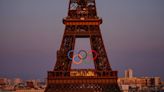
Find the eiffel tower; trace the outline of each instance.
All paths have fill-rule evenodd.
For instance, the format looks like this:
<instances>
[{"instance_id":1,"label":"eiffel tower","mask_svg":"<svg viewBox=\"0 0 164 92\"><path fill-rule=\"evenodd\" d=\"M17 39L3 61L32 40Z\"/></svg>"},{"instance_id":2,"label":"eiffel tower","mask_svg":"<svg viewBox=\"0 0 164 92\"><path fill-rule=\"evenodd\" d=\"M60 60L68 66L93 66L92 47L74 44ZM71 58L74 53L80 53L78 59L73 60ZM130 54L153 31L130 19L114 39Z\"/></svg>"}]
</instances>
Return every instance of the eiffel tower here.
<instances>
[{"instance_id":1,"label":"eiffel tower","mask_svg":"<svg viewBox=\"0 0 164 92\"><path fill-rule=\"evenodd\" d=\"M113 71L111 68L106 52L102 38L102 36L100 30L100 24L102 24L102 19L97 16L96 5L96 4L95 0L70 0L69 3L68 15L67 17L63 19L63 24L65 25L65 29L63 38L62 43L59 50L57 52L57 60L53 71L48 71L47 86L45 90L45 92L121 92L117 83L117 71ZM89 38L92 51L91 52L94 58L95 56L97 57L93 59L95 69L71 69L71 65L74 61L68 58L68 53L71 54L69 56L69 57L73 58L75 52L71 53L70 53L69 52L75 48L75 39L78 38ZM90 75L86 75L86 73L90 73ZM79 58L79 54L78 52L78 56ZM96 51L96 56L95 54Z\"/></svg>"}]
</instances>

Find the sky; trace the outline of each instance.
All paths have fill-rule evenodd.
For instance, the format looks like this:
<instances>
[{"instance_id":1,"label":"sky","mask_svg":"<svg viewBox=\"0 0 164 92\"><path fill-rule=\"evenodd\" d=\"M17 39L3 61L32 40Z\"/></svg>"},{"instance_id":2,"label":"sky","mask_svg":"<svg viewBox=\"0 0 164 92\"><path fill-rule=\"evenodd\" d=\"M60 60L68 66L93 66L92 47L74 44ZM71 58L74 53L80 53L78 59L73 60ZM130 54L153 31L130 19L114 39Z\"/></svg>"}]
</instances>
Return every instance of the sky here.
<instances>
[{"instance_id":1,"label":"sky","mask_svg":"<svg viewBox=\"0 0 164 92\"><path fill-rule=\"evenodd\" d=\"M62 23L62 19L67 16L68 0L0 0L0 77L16 78L16 77L24 79L43 79L47 77L47 71L52 70L54 67L56 60L56 51L59 49L61 42L65 26ZM163 71L164 63L164 0L96 0L98 16L102 17L103 23L101 26L101 31L103 39L107 53L112 69L118 71L120 77L124 76L124 70L131 68L134 72L134 75L138 77L147 76L159 76L164 81L164 75ZM81 47L85 47L84 46L89 43L81 39Z\"/></svg>"}]
</instances>

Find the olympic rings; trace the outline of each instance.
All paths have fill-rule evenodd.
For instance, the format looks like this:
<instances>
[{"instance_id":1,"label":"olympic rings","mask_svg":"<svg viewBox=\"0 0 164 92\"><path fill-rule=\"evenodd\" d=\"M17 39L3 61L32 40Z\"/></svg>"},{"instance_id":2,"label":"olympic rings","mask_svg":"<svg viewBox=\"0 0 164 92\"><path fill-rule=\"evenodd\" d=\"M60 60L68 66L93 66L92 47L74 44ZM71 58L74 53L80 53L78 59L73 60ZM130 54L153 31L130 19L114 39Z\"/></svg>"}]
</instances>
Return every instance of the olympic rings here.
<instances>
[{"instance_id":1,"label":"olympic rings","mask_svg":"<svg viewBox=\"0 0 164 92\"><path fill-rule=\"evenodd\" d=\"M98 56L98 53L94 50L92 50L87 53L92 53L90 54L94 53L96 56L92 59L95 60L96 60Z\"/></svg>"},{"instance_id":2,"label":"olympic rings","mask_svg":"<svg viewBox=\"0 0 164 92\"><path fill-rule=\"evenodd\" d=\"M73 56L73 63L76 64L81 64L82 63L82 59L79 59L81 60L77 62L76 63L75 58L77 55L79 58L79 55L77 54ZM81 55L80 55L80 57L83 57Z\"/></svg>"},{"instance_id":3,"label":"olympic rings","mask_svg":"<svg viewBox=\"0 0 164 92\"><path fill-rule=\"evenodd\" d=\"M93 57L92 54L88 54L88 57L84 60L85 62L83 63L87 64L91 63L93 61Z\"/></svg>"},{"instance_id":4,"label":"olympic rings","mask_svg":"<svg viewBox=\"0 0 164 92\"><path fill-rule=\"evenodd\" d=\"M87 52L84 50L79 50L78 55L79 58L84 59L87 57ZM82 58L80 57L82 52L86 53L84 54L86 55ZM82 53L82 55L83 55L83 54Z\"/></svg>"},{"instance_id":5,"label":"olympic rings","mask_svg":"<svg viewBox=\"0 0 164 92\"><path fill-rule=\"evenodd\" d=\"M91 61L93 61L97 59L98 55L98 54L95 50L91 50L87 52L88 51L82 50L78 50L80 51L75 50L71 50L69 51L68 51L67 55L68 59L73 60L71 61L75 64L81 64L83 61L86 65L86 63L91 63ZM71 55L73 55L72 57L71 59Z\"/></svg>"}]
</instances>

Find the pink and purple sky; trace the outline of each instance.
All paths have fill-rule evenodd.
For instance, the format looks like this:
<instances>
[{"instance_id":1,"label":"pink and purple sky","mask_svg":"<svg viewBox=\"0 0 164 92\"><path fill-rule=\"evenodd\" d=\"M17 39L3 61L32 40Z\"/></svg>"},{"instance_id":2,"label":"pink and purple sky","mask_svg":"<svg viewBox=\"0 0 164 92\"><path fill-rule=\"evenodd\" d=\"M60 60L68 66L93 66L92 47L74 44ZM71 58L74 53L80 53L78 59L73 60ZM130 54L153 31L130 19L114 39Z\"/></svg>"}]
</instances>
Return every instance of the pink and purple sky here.
<instances>
[{"instance_id":1,"label":"pink and purple sky","mask_svg":"<svg viewBox=\"0 0 164 92\"><path fill-rule=\"evenodd\" d=\"M25 79L42 79L47 77L47 71L53 69L56 59L56 51L59 49L63 34L65 26L62 23L62 18L67 16L68 0L0 0L0 77L7 77L12 78L19 77ZM101 26L101 30L107 53L108 53L108 57L112 66L113 70L119 70L119 76L123 76L125 68L126 69L132 68L135 72L135 76L160 76L164 81L164 74L163 70L164 64L164 0L96 0L97 6L98 15L103 18L104 22ZM82 45L85 46L86 42L82 40Z\"/></svg>"}]
</instances>

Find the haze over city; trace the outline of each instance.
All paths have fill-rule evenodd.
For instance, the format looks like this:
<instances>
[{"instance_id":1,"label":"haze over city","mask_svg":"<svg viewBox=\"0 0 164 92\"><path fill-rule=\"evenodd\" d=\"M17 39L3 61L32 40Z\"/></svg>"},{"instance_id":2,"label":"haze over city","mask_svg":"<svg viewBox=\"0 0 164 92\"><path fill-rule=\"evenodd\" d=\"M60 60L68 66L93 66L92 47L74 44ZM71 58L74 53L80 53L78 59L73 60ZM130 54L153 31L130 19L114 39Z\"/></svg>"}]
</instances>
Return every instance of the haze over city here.
<instances>
[{"instance_id":1,"label":"haze over city","mask_svg":"<svg viewBox=\"0 0 164 92\"><path fill-rule=\"evenodd\" d=\"M5 0L1 0L0 3L0 77L5 77L14 78L19 77L23 79L42 79L47 77L47 71L53 69L56 61L56 51L59 49L65 27L62 23L62 19L67 16L68 0ZM101 0L97 0L97 5L98 15L103 18L103 23L101 26L101 31L103 39L108 56L109 60L113 70L119 70L119 76L123 76L124 70L130 68L134 69L135 76L159 76L164 81L164 74L162 70L164 63L164 1L162 0ZM80 47L84 47L88 46L86 41L81 41Z\"/></svg>"}]
</instances>

